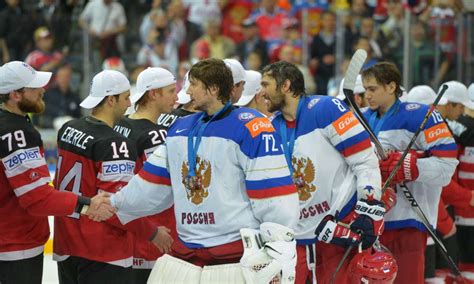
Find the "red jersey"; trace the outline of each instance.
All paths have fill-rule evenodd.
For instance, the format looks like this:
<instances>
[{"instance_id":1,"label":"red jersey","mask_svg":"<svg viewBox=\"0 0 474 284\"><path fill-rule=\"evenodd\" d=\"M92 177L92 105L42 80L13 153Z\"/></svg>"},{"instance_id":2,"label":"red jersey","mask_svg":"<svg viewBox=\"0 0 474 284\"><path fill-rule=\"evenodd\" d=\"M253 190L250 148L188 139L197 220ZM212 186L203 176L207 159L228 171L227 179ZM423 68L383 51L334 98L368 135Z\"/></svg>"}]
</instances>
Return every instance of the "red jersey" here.
<instances>
[{"instance_id":1,"label":"red jersey","mask_svg":"<svg viewBox=\"0 0 474 284\"><path fill-rule=\"evenodd\" d=\"M122 188L134 174L135 164L137 156L135 148L128 139L124 138L103 122L89 116L67 122L58 132L58 163L55 180L56 187L61 191L71 191L76 194L88 197L93 197L101 191L114 193ZM81 217L77 213L69 216L55 218L54 245L54 259L61 261L72 255L92 260L125 267L131 266L133 249L132 236L129 231L135 233L139 238L148 239L156 231L156 227L146 219L138 219L123 226L115 216L104 222L95 222L86 217Z\"/></svg>"},{"instance_id":2,"label":"red jersey","mask_svg":"<svg viewBox=\"0 0 474 284\"><path fill-rule=\"evenodd\" d=\"M113 129L131 140L135 146L138 154L138 158L136 163L135 174L141 169L148 156L160 145L164 143L167 133L167 127L153 123L146 119L131 119L127 117L118 122ZM141 269L152 269L157 258L163 255L153 244L148 241L135 238L133 257L134 255L133 267ZM172 207L160 213L149 217L156 226L165 226L170 229L174 240L177 240L176 224L173 206Z\"/></svg>"},{"instance_id":3,"label":"red jersey","mask_svg":"<svg viewBox=\"0 0 474 284\"><path fill-rule=\"evenodd\" d=\"M48 220L46 216L51 215L65 215L73 213L77 203L77 196L67 193L60 193L54 190L49 184L51 180L44 156L43 144L40 135L30 122L28 117L8 112L0 109L0 159L2 160L0 178L0 261L9 260L9 261L25 259L35 257L43 252L43 247L50 235Z\"/></svg>"}]
</instances>

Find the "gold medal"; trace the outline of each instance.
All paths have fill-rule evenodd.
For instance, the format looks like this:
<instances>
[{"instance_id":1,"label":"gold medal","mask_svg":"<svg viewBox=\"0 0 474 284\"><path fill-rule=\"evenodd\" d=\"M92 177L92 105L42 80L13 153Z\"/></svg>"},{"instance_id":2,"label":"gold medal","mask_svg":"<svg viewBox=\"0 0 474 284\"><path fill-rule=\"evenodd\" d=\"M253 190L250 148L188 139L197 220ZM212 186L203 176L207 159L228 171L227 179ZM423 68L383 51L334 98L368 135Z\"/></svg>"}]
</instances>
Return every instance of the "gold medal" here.
<instances>
[{"instance_id":1,"label":"gold medal","mask_svg":"<svg viewBox=\"0 0 474 284\"><path fill-rule=\"evenodd\" d=\"M305 182L303 176L299 174L295 173L293 173L292 178L295 185L299 188L303 188L305 186Z\"/></svg>"}]
</instances>

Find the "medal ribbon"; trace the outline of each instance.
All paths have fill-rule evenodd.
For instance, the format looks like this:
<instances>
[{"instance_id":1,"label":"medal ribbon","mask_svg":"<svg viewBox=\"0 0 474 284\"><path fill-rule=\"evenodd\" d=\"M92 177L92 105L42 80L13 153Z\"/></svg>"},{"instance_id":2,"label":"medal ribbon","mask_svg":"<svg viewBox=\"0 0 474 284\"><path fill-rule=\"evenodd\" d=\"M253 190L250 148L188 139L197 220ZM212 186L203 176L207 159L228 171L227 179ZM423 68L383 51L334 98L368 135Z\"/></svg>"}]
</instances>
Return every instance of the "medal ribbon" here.
<instances>
[{"instance_id":1,"label":"medal ribbon","mask_svg":"<svg viewBox=\"0 0 474 284\"><path fill-rule=\"evenodd\" d=\"M378 136L379 133L381 129L387 118L388 118L394 114L398 109L401 102L397 99L395 102L385 114L378 119L377 117L378 111L374 111L371 115L369 119L369 125L373 130L375 135Z\"/></svg>"},{"instance_id":2,"label":"medal ribbon","mask_svg":"<svg viewBox=\"0 0 474 284\"><path fill-rule=\"evenodd\" d=\"M229 109L231 106L231 102L229 102L224 105L225 106L213 115L210 118L207 122L203 122L203 120L207 115L204 111L194 124L191 130L188 135L187 145L188 147L188 160L189 166L188 177L192 177L196 176L196 159L197 153L201 140L203 134L208 125L212 121L222 113Z\"/></svg>"},{"instance_id":3,"label":"medal ribbon","mask_svg":"<svg viewBox=\"0 0 474 284\"><path fill-rule=\"evenodd\" d=\"M279 131L282 141L283 148L285 156L291 175L293 175L294 170L292 164L292 155L294 150L295 138L297 127L298 121L299 123L299 118L303 104L304 97L300 97L298 104L296 115L295 128L287 128L285 118L281 114L279 124Z\"/></svg>"}]
</instances>

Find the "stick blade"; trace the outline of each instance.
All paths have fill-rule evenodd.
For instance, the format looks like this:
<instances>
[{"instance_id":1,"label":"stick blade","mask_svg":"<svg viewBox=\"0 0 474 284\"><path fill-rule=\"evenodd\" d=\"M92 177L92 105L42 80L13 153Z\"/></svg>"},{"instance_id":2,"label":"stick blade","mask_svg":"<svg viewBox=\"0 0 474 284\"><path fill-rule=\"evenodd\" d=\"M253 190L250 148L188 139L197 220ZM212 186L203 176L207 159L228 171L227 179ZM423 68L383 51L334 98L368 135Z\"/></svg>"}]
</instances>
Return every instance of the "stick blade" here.
<instances>
[{"instance_id":1,"label":"stick blade","mask_svg":"<svg viewBox=\"0 0 474 284\"><path fill-rule=\"evenodd\" d=\"M351 60L345 75L343 86L343 89L352 91L354 90L357 77L367 57L367 55L366 51L362 49L358 49L354 54Z\"/></svg>"}]
</instances>

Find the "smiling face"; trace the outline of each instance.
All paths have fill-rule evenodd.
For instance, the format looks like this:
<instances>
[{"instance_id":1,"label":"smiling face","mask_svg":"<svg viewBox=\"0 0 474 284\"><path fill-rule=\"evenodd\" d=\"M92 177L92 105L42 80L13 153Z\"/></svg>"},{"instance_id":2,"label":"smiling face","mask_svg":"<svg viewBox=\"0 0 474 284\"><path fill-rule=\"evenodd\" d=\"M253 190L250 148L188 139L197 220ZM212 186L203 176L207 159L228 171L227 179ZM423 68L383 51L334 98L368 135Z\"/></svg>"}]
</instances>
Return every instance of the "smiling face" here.
<instances>
[{"instance_id":1,"label":"smiling face","mask_svg":"<svg viewBox=\"0 0 474 284\"><path fill-rule=\"evenodd\" d=\"M274 112L283 108L285 101L284 95L281 90L277 88L277 84L275 79L267 73L264 73L261 82L263 96L265 99L268 112Z\"/></svg>"}]
</instances>

